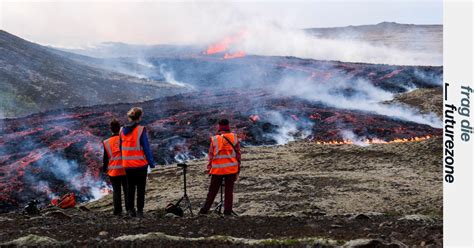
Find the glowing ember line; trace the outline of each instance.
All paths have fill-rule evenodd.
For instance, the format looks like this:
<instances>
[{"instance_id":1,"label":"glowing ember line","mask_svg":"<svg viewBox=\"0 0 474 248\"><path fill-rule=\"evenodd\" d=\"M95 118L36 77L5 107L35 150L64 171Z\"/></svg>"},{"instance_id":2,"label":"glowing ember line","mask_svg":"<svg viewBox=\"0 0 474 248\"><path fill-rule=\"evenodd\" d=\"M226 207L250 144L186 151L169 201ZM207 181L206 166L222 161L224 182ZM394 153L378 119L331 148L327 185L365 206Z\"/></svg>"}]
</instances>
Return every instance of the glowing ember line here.
<instances>
[{"instance_id":1,"label":"glowing ember line","mask_svg":"<svg viewBox=\"0 0 474 248\"><path fill-rule=\"evenodd\" d=\"M232 54L225 53L224 57L222 58L225 59L232 59L236 58L245 57L246 54L242 51L237 52Z\"/></svg>"},{"instance_id":2,"label":"glowing ember line","mask_svg":"<svg viewBox=\"0 0 474 248\"><path fill-rule=\"evenodd\" d=\"M399 138L389 141L385 141L380 139L375 138L373 139L367 139L363 141L362 142L366 144L384 144L399 143L412 142L416 142L430 139L432 136L427 135L427 136L408 138L403 138L399 139ZM333 140L335 141L316 141L315 140L316 144L321 144L325 145L327 144L332 145L353 144L355 143L351 140L341 140L343 141L337 140Z\"/></svg>"}]
</instances>

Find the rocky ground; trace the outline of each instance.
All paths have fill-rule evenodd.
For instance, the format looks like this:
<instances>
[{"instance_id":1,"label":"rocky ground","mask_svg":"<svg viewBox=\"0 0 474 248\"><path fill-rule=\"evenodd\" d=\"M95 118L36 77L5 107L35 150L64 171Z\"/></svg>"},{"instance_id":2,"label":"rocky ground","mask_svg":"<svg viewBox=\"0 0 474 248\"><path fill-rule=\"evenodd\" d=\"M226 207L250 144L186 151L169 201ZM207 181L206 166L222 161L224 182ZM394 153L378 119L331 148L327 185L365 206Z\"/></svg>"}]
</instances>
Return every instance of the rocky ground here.
<instances>
[{"instance_id":1,"label":"rocky ground","mask_svg":"<svg viewBox=\"0 0 474 248\"><path fill-rule=\"evenodd\" d=\"M223 217L216 215L175 217L164 214L163 208L170 202L175 202L182 194L182 174L176 166L156 168L150 175L147 188L146 219L117 218L111 215L112 204L110 195L82 207L68 210L44 209L40 216L25 216L14 213L0 215L0 246L33 245L81 246L85 245L151 247L193 247L210 246L221 247L258 246L331 247L335 246L368 247L442 246L442 185L441 181L442 139L435 137L425 141L364 146L346 145L322 145L306 142L293 142L283 146L259 147L244 147L243 152L243 169L237 185L234 205L239 217ZM188 191L195 213L204 201L209 179L204 173L205 160L189 162Z\"/></svg>"}]
</instances>

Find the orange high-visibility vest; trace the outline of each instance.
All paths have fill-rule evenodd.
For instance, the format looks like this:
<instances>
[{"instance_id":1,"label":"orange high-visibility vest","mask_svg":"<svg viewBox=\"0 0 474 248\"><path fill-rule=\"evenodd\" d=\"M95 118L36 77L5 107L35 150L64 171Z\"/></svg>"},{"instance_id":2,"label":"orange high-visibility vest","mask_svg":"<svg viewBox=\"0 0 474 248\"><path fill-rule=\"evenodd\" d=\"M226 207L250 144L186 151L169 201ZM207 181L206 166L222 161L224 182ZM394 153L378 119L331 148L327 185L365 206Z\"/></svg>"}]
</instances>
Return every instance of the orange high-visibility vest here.
<instances>
[{"instance_id":1,"label":"orange high-visibility vest","mask_svg":"<svg viewBox=\"0 0 474 248\"><path fill-rule=\"evenodd\" d=\"M213 155L213 159L211 163L211 167L210 174L217 175L223 175L234 174L238 172L238 162L235 151L232 146L223 136L225 136L235 147L238 142L237 135L233 133L226 133L211 137L211 143L214 148Z\"/></svg>"},{"instance_id":2,"label":"orange high-visibility vest","mask_svg":"<svg viewBox=\"0 0 474 248\"><path fill-rule=\"evenodd\" d=\"M125 171L122 164L122 157L120 147L120 137L118 136L114 136L112 137L102 141L109 159L108 168L108 175L112 177L125 175Z\"/></svg>"},{"instance_id":3,"label":"orange high-visibility vest","mask_svg":"<svg viewBox=\"0 0 474 248\"><path fill-rule=\"evenodd\" d=\"M132 132L125 135L121 129L120 134L121 143L122 159L122 164L125 169L130 168L137 168L149 165L148 164L143 148L140 143L140 138L143 132L144 128L145 127L137 125Z\"/></svg>"}]
</instances>

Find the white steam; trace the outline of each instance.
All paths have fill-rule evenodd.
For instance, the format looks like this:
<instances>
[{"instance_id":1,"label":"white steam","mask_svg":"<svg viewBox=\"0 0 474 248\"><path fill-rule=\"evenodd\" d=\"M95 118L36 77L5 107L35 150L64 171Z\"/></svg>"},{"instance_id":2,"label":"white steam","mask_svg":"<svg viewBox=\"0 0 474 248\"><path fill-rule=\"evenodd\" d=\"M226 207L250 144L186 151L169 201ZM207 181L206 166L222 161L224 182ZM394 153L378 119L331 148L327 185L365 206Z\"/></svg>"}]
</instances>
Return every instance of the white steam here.
<instances>
[{"instance_id":1,"label":"white steam","mask_svg":"<svg viewBox=\"0 0 474 248\"><path fill-rule=\"evenodd\" d=\"M80 191L86 189L88 189L92 196L91 200L98 199L106 195L106 192L102 190L106 187L106 183L104 181L95 179L93 176L86 172L81 172L78 165L76 161L71 161L59 156L53 155L48 155L48 159L42 165L42 169L50 172L54 175L57 180L62 180L66 185L70 186L72 190Z\"/></svg>"},{"instance_id":2,"label":"white steam","mask_svg":"<svg viewBox=\"0 0 474 248\"><path fill-rule=\"evenodd\" d=\"M156 67L153 64L141 58L139 58L136 63L149 69L153 69Z\"/></svg>"},{"instance_id":3,"label":"white steam","mask_svg":"<svg viewBox=\"0 0 474 248\"><path fill-rule=\"evenodd\" d=\"M161 75L165 78L165 81L173 85L179 86L193 89L194 87L192 85L181 82L176 80L174 74L175 73L171 70L168 70L166 66L167 65L161 64L159 67L159 71Z\"/></svg>"},{"instance_id":4,"label":"white steam","mask_svg":"<svg viewBox=\"0 0 474 248\"><path fill-rule=\"evenodd\" d=\"M49 199L58 198L59 196L55 193L52 190L48 182L43 180L41 180L36 183L37 184L33 187L37 192L41 192L47 194Z\"/></svg>"},{"instance_id":5,"label":"white steam","mask_svg":"<svg viewBox=\"0 0 474 248\"><path fill-rule=\"evenodd\" d=\"M367 141L366 143L367 138L365 137L360 137L354 134L352 131L348 130L342 130L340 133L344 141L350 141L354 144L360 146L367 146L369 145Z\"/></svg>"},{"instance_id":6,"label":"white steam","mask_svg":"<svg viewBox=\"0 0 474 248\"><path fill-rule=\"evenodd\" d=\"M99 199L108 194L107 189L111 189L104 181L99 178L95 178L87 168L81 169L79 165L76 161L67 159L61 155L47 148L41 148L36 152L37 156L41 156L41 159L35 162L35 167L41 168L41 174L29 173L25 174L24 180L28 182L36 192L44 193L50 200L60 196L51 185L55 181L55 187L62 184L70 190L76 192L85 193L89 198L83 198L91 201ZM32 141L26 141L24 145L33 145Z\"/></svg>"},{"instance_id":7,"label":"white steam","mask_svg":"<svg viewBox=\"0 0 474 248\"><path fill-rule=\"evenodd\" d=\"M318 38L302 30L290 29L274 25L269 25L265 23L258 23L256 25L246 29L246 35L235 45L237 49L242 50L249 54L269 56L292 56L302 58L325 60L331 60L349 62L359 62L379 64L410 65L442 65L442 54L431 51L417 51L403 50L392 47L375 45L359 40L331 39L326 39Z\"/></svg>"},{"instance_id":8,"label":"white steam","mask_svg":"<svg viewBox=\"0 0 474 248\"><path fill-rule=\"evenodd\" d=\"M196 157L192 155L187 144L186 139L179 136L174 136L170 138L169 138L171 143L169 143L168 147L168 151L170 154L174 154L174 158L173 156L174 161L172 163L175 161L179 163L184 163L190 160L192 160L196 159ZM166 165L171 163L168 161L166 161Z\"/></svg>"},{"instance_id":9,"label":"white steam","mask_svg":"<svg viewBox=\"0 0 474 248\"><path fill-rule=\"evenodd\" d=\"M266 135L275 140L278 145L283 145L288 143L297 139L303 139L307 137L311 134L311 130L312 124L307 122L299 123L295 120L291 118L285 117L280 113L276 111L269 111L264 114L268 117L268 121L274 125L278 126L278 127L275 133L268 134Z\"/></svg>"},{"instance_id":10,"label":"white steam","mask_svg":"<svg viewBox=\"0 0 474 248\"><path fill-rule=\"evenodd\" d=\"M316 82L306 79L291 77L286 77L281 80L275 88L276 92L280 94L300 97L307 100L320 102L332 107L344 109L366 111L402 120L425 124L441 129L442 124L441 120L435 115L431 113L426 115L422 115L417 111L411 108L403 106L383 104L383 101L393 100L393 94L376 87L364 80L360 79L356 80L352 80L342 77L337 78L324 82Z\"/></svg>"}]
</instances>

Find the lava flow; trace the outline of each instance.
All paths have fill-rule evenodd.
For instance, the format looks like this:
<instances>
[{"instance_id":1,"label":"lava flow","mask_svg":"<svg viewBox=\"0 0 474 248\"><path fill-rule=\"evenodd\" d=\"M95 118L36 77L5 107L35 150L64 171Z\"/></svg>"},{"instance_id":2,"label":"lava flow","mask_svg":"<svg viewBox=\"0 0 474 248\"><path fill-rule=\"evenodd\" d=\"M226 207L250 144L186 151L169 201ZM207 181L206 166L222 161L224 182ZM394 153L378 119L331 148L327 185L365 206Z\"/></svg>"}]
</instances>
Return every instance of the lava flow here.
<instances>
[{"instance_id":1,"label":"lava flow","mask_svg":"<svg viewBox=\"0 0 474 248\"><path fill-rule=\"evenodd\" d=\"M228 51L231 45L239 41L246 35L247 35L247 32L243 31L242 31L237 34L232 36L225 37L224 39L217 43L210 45L204 53L204 54L209 55L221 53ZM233 53L225 53L223 57L223 59L230 59L244 57L246 52L240 51Z\"/></svg>"},{"instance_id":2,"label":"lava flow","mask_svg":"<svg viewBox=\"0 0 474 248\"><path fill-rule=\"evenodd\" d=\"M403 138L398 138L391 140L387 141L375 138L373 139L365 139L360 141L356 141L348 139L343 140L323 141L315 141L316 144L321 144L325 145L327 144L332 145L353 144L364 144L368 145L373 144L384 144L399 143L412 142L416 142L430 139L433 136L428 135L426 136L419 137Z\"/></svg>"},{"instance_id":3,"label":"lava flow","mask_svg":"<svg viewBox=\"0 0 474 248\"><path fill-rule=\"evenodd\" d=\"M359 137L364 137L374 143L376 139L388 143L422 138L411 138L441 135L442 130L426 125L393 119L389 117L370 113L338 109L292 97L277 96L264 90L239 90L238 89L205 91L174 96L136 104L120 104L78 108L37 114L22 118L3 120L0 126L0 207L3 211L16 208L32 199L46 200L53 196L72 191L78 195L80 200L89 200L106 193L100 175L102 155L101 140L109 136L108 124L113 116L119 118L122 123L126 122L125 113L134 105L142 107L145 112L142 123L146 126L155 160L160 164L168 164L178 161L203 157L208 150L210 134L215 133L217 120L224 117L230 120L232 128L238 135L244 145L263 145L280 144L297 137L322 142L342 140L341 130L350 130Z\"/></svg>"},{"instance_id":4,"label":"lava flow","mask_svg":"<svg viewBox=\"0 0 474 248\"><path fill-rule=\"evenodd\" d=\"M245 57L245 52L241 51L238 52L230 54L229 53L225 53L223 59L231 59Z\"/></svg>"}]
</instances>

